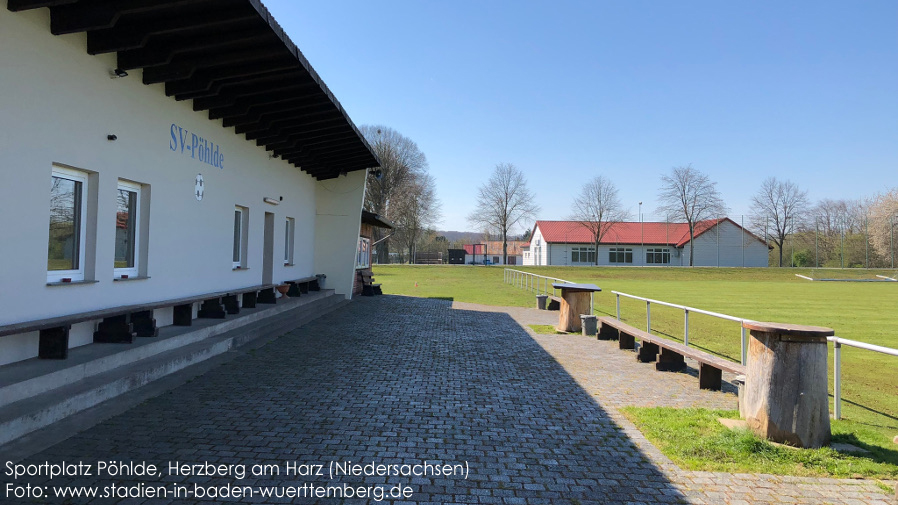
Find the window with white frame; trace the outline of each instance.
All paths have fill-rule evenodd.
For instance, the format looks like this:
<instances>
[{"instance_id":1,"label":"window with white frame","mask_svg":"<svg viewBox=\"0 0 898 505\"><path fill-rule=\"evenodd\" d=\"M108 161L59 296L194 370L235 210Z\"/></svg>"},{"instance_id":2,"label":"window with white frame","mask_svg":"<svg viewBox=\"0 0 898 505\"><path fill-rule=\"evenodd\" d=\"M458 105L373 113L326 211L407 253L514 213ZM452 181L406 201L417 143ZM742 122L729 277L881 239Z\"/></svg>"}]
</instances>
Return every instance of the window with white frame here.
<instances>
[{"instance_id":1,"label":"window with white frame","mask_svg":"<svg viewBox=\"0 0 898 505\"><path fill-rule=\"evenodd\" d=\"M295 228L295 219L287 216L285 227L285 234L284 265L294 265L294 250Z\"/></svg>"},{"instance_id":2,"label":"window with white frame","mask_svg":"<svg viewBox=\"0 0 898 505\"><path fill-rule=\"evenodd\" d=\"M248 208L235 205L234 218L233 253L233 269L241 269L246 268L247 262L246 262L248 227Z\"/></svg>"},{"instance_id":3,"label":"window with white frame","mask_svg":"<svg viewBox=\"0 0 898 505\"><path fill-rule=\"evenodd\" d=\"M88 174L83 171L53 166L50 190L50 209L47 275L48 282L73 281L84 280L85 265L87 200L88 194Z\"/></svg>"},{"instance_id":4,"label":"window with white frame","mask_svg":"<svg viewBox=\"0 0 898 505\"><path fill-rule=\"evenodd\" d=\"M633 263L633 257L632 248L609 248L609 263Z\"/></svg>"},{"instance_id":5,"label":"window with white frame","mask_svg":"<svg viewBox=\"0 0 898 505\"><path fill-rule=\"evenodd\" d=\"M360 237L358 242L357 257L357 261L356 268L366 268L370 267L370 259L371 255L370 246L370 239L362 237Z\"/></svg>"},{"instance_id":6,"label":"window with white frame","mask_svg":"<svg viewBox=\"0 0 898 505\"><path fill-rule=\"evenodd\" d=\"M670 249L664 248L650 248L646 250L646 264L669 264L671 259Z\"/></svg>"},{"instance_id":7,"label":"window with white frame","mask_svg":"<svg viewBox=\"0 0 898 505\"><path fill-rule=\"evenodd\" d=\"M596 252L594 248L586 247L574 247L572 250L571 262L576 263L587 263L594 264L596 261Z\"/></svg>"},{"instance_id":8,"label":"window with white frame","mask_svg":"<svg viewBox=\"0 0 898 505\"><path fill-rule=\"evenodd\" d=\"M114 273L116 277L133 276L138 275L140 229L140 209L141 185L131 182L119 180L116 195L116 217L115 240Z\"/></svg>"}]
</instances>

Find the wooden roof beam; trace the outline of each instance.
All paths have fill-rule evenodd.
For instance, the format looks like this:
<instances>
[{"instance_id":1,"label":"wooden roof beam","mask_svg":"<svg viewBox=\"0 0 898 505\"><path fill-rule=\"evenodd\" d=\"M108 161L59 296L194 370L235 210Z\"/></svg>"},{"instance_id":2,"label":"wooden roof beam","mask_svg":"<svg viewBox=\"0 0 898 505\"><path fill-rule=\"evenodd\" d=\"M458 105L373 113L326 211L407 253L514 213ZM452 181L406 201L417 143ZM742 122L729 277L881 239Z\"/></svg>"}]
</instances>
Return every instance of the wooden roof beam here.
<instances>
[{"instance_id":1,"label":"wooden roof beam","mask_svg":"<svg viewBox=\"0 0 898 505\"><path fill-rule=\"evenodd\" d=\"M230 30L220 31L221 24L207 30L184 32L180 32L175 36L166 37L153 35L145 45L139 48L118 51L117 58L118 67L127 70L164 65L170 63L177 55L202 51L228 49L233 46L241 46L260 43L273 39L271 34L259 28L249 28L247 21L242 21L234 25L224 25L238 29L241 25L247 28L236 32Z\"/></svg>"},{"instance_id":2,"label":"wooden roof beam","mask_svg":"<svg viewBox=\"0 0 898 505\"><path fill-rule=\"evenodd\" d=\"M99 29L111 28L121 16L132 13L159 11L167 9L182 8L189 5L206 1L206 0L83 0L83 1L50 7L51 13L51 32L55 35L67 34Z\"/></svg>"},{"instance_id":3,"label":"wooden roof beam","mask_svg":"<svg viewBox=\"0 0 898 505\"><path fill-rule=\"evenodd\" d=\"M250 62L256 65L256 69L264 69L267 61L280 59L282 63L287 62L293 65L282 65L286 67L296 67L295 59L286 53L282 45L267 44L238 51L214 55L187 55L179 57L170 64L145 68L143 75L143 84L153 84L188 79L194 76L198 70L223 66L234 65L236 66L226 69L231 71L231 75L221 70L208 70L214 74L221 74L228 77L241 76L240 68L235 65Z\"/></svg>"},{"instance_id":4,"label":"wooden roof beam","mask_svg":"<svg viewBox=\"0 0 898 505\"><path fill-rule=\"evenodd\" d=\"M210 9L210 13L202 15L202 22L198 23L194 17L188 15L149 20L138 18L127 18L116 23L114 27L89 31L87 37L87 52L93 55L141 48L146 46L151 38L159 35L184 34L191 38L184 37L180 46L169 47L175 50L187 44L192 45L202 40L197 35L209 30L243 24L256 21L260 29L264 27L253 10L245 7L222 10ZM268 31L268 38L276 40L275 36Z\"/></svg>"}]
</instances>

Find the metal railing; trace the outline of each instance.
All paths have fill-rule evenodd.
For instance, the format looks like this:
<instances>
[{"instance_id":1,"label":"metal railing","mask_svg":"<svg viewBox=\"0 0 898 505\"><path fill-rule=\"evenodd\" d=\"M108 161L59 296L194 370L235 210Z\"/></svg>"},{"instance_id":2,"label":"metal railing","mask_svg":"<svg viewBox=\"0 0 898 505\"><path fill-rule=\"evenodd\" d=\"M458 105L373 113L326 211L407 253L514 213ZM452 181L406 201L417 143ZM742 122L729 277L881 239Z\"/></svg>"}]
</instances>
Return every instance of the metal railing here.
<instances>
[{"instance_id":1,"label":"metal railing","mask_svg":"<svg viewBox=\"0 0 898 505\"><path fill-rule=\"evenodd\" d=\"M828 341L832 342L834 347L834 419L841 419L841 346L848 346L867 350L881 353L893 356L898 356L898 349L894 349L842 338L836 336L828 337Z\"/></svg>"},{"instance_id":2,"label":"metal railing","mask_svg":"<svg viewBox=\"0 0 898 505\"><path fill-rule=\"evenodd\" d=\"M506 284L511 284L522 289L526 289L537 294L549 294L549 289L551 288L553 297L556 293L556 289L551 287L552 282L567 283L572 283L569 281L552 277L539 275L528 272L505 268L504 272Z\"/></svg>"},{"instance_id":3,"label":"metal railing","mask_svg":"<svg viewBox=\"0 0 898 505\"><path fill-rule=\"evenodd\" d=\"M736 322L740 322L741 330L741 345L742 349L741 362L745 366L747 357L747 345L746 330L742 324L751 320L695 308L646 298L619 292L612 291L616 296L616 316L620 321L620 296L646 301L647 327L647 332L651 332L651 304L656 304L684 310L684 345L689 346L689 313L693 312ZM898 349L889 348L833 336L827 339L834 344L834 419L841 419L841 346L844 345L881 353L898 357Z\"/></svg>"},{"instance_id":4,"label":"metal railing","mask_svg":"<svg viewBox=\"0 0 898 505\"><path fill-rule=\"evenodd\" d=\"M616 295L616 318L620 320L620 296L643 301L646 303L646 324L647 332L651 333L651 305L655 304L679 309L684 311L684 344L689 347L689 312L707 315L713 317L740 323L741 337L741 363L745 366L747 357L747 347L746 328L744 328L743 323L751 320L705 310L637 296L615 291L611 292Z\"/></svg>"}]
</instances>

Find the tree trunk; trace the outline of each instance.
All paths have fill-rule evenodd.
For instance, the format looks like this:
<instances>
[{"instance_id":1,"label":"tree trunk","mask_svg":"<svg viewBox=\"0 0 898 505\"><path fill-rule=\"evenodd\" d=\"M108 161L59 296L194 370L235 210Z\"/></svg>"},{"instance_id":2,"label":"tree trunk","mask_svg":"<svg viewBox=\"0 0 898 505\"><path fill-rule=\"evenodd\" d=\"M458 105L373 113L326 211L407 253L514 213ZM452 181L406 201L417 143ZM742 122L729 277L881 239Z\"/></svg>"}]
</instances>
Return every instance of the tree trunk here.
<instances>
[{"instance_id":1,"label":"tree trunk","mask_svg":"<svg viewBox=\"0 0 898 505\"><path fill-rule=\"evenodd\" d=\"M503 231L503 265L507 265L508 264L507 259L507 231Z\"/></svg>"},{"instance_id":2,"label":"tree trunk","mask_svg":"<svg viewBox=\"0 0 898 505\"><path fill-rule=\"evenodd\" d=\"M690 222L689 228L690 238L690 261L689 265L690 267L694 266L694 225Z\"/></svg>"},{"instance_id":3,"label":"tree trunk","mask_svg":"<svg viewBox=\"0 0 898 505\"><path fill-rule=\"evenodd\" d=\"M783 252L784 238L777 242L776 242L778 246L779 266L781 269L783 266Z\"/></svg>"}]
</instances>

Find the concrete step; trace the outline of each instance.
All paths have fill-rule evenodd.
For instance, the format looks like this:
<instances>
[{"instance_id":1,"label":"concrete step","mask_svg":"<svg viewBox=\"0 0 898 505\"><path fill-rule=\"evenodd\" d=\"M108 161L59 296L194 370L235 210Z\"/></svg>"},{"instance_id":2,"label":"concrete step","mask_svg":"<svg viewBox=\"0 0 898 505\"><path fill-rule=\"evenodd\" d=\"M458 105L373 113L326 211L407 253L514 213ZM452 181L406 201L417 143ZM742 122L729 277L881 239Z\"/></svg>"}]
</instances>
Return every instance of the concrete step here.
<instances>
[{"instance_id":1,"label":"concrete step","mask_svg":"<svg viewBox=\"0 0 898 505\"><path fill-rule=\"evenodd\" d=\"M166 339L183 344L174 348L171 342L164 345L152 346L153 353L144 348L137 352L120 344L119 359L114 359L112 355L66 367L63 361L56 362L65 368L51 373L52 378L28 377L18 383L6 385L2 388L17 395L19 399L0 408L0 446L19 437L171 374L257 340L277 337L350 302L332 292L313 297L303 297L258 310L250 314L209 325ZM75 373L66 368L88 369L79 380L64 381ZM52 384L56 386L40 391L35 391L35 384ZM96 374L93 365L102 369ZM188 330L194 327L181 327Z\"/></svg>"}]
</instances>

